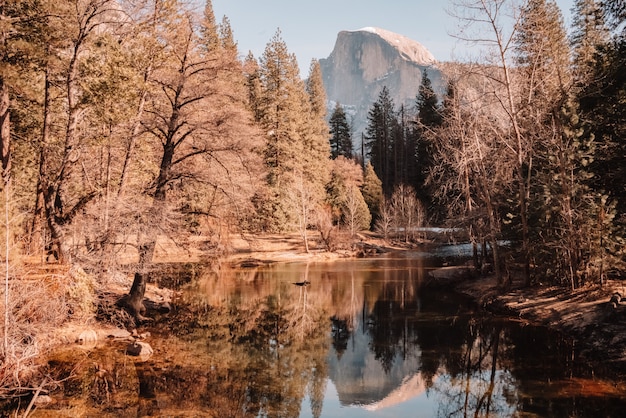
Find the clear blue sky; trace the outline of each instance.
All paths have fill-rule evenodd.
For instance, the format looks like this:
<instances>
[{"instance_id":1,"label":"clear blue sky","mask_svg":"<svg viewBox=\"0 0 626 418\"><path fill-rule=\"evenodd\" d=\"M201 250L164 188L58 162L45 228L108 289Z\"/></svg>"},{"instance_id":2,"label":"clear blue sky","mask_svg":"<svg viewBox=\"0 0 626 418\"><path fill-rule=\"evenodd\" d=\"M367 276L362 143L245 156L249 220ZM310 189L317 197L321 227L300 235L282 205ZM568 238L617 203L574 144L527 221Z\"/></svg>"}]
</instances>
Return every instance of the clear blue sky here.
<instances>
[{"instance_id":1,"label":"clear blue sky","mask_svg":"<svg viewBox=\"0 0 626 418\"><path fill-rule=\"evenodd\" d=\"M458 21L446 12L452 7L452 2L443 0L274 0L212 0L214 12L218 23L225 14L229 19L241 54L246 55L250 50L258 59L262 54L266 45L279 28L289 51L295 54L299 62L302 77L306 77L311 59L327 58L332 51L339 30L354 30L369 26L379 27L401 34L421 43L441 62L464 57L467 46L450 35L457 32ZM570 12L575 0L556 0L565 18L565 23L569 30ZM195 0L203 4L203 0Z\"/></svg>"}]
</instances>

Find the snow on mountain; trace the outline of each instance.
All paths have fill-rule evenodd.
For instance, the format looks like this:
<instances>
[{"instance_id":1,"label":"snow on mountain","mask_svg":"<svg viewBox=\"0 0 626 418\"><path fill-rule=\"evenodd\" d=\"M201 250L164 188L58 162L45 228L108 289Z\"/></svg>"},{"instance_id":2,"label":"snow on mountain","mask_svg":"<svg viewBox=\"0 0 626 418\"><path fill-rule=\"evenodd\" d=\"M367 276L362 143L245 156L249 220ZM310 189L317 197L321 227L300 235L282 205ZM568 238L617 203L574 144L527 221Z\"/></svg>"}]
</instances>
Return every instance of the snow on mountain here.
<instances>
[{"instance_id":1,"label":"snow on mountain","mask_svg":"<svg viewBox=\"0 0 626 418\"><path fill-rule=\"evenodd\" d=\"M435 65L436 61L435 57L420 43L404 36L381 28L373 27L365 27L358 30L348 32L367 32L375 34L379 36L391 45L395 46L404 58L417 64L423 66Z\"/></svg>"}]
</instances>

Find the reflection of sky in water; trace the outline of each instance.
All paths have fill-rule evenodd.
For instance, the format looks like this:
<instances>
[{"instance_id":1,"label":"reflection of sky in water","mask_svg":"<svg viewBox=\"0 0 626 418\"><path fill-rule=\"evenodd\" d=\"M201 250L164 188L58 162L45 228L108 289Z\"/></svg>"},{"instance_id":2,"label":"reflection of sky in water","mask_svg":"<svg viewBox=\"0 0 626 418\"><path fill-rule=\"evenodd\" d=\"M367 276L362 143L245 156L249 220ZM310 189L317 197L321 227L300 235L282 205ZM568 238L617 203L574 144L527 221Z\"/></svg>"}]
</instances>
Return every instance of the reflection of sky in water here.
<instances>
[{"instance_id":1,"label":"reflection of sky in water","mask_svg":"<svg viewBox=\"0 0 626 418\"><path fill-rule=\"evenodd\" d=\"M433 397L424 393L403 403L383 409L375 411L369 411L360 406L342 406L338 398L337 390L332 381L328 380L324 402L321 416L330 418L337 417L348 417L352 418L369 417L388 417L390 418L403 417L429 418L435 416L437 404ZM300 417L313 417L310 406L310 400L308 396L303 399Z\"/></svg>"},{"instance_id":2,"label":"reflection of sky in water","mask_svg":"<svg viewBox=\"0 0 626 418\"><path fill-rule=\"evenodd\" d=\"M478 402L480 397L488 390L489 380L489 371L484 371L479 374L474 374L470 380L470 390L468 396L468 411L446 410L447 407L459 407L458 402L450 402L447 397L464 397L466 393L458 391L461 386L464 390L465 386L452 381L449 375L438 376L432 389L427 392L423 392L401 403L372 411L362 406L343 406L340 402L336 387L328 378L321 417L327 418L340 417L358 418L363 417L401 417L430 418L436 416L474 416L473 406ZM513 378L507 371L497 371L495 381L495 386L491 401L490 416L504 417L513 416L517 410L506 401L508 397L504 390ZM306 395L301 405L300 417L306 418L313 417L310 406L310 398ZM480 415L484 415L484 411Z\"/></svg>"}]
</instances>

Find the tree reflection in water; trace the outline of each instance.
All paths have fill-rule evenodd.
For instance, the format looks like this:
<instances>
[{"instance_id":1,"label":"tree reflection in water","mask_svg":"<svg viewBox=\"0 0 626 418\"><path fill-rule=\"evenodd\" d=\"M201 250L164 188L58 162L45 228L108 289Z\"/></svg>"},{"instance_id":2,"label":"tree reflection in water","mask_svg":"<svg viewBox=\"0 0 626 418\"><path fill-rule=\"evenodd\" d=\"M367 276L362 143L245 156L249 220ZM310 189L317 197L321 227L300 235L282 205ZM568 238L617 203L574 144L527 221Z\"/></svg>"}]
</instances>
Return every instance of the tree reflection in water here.
<instances>
[{"instance_id":1,"label":"tree reflection in water","mask_svg":"<svg viewBox=\"0 0 626 418\"><path fill-rule=\"evenodd\" d=\"M206 274L183 287L173 315L157 323L152 333L163 337L150 340L156 353L149 361L136 367L140 399L129 409L138 389L128 391L123 403L124 388L118 387L109 405L91 405L103 416L137 416L145 413L164 416L192 415L236 417L363 416L366 412L429 417L500 417L532 413L538 416L597 416L598 409L609 416L625 407L624 391L602 397L579 393L572 397L550 391L550 387L574 377L584 384L589 370L582 369L569 342L548 332L476 314L468 301L447 292L419 288L426 275L422 258L392 258L380 260L354 260L331 263L290 264ZM295 281L309 281L311 286L294 286Z\"/></svg>"}]
</instances>

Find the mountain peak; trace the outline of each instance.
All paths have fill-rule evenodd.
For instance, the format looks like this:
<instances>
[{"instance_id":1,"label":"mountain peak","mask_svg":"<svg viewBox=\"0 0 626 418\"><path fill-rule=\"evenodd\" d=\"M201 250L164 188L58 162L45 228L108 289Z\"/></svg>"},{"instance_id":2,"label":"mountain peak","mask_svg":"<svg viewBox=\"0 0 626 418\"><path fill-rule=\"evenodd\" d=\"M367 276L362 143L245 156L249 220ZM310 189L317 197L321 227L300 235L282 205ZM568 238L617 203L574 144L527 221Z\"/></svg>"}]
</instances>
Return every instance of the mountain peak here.
<instances>
[{"instance_id":1,"label":"mountain peak","mask_svg":"<svg viewBox=\"0 0 626 418\"><path fill-rule=\"evenodd\" d=\"M396 106L403 106L407 109L413 109L425 70L436 92L440 93L445 85L433 55L419 43L401 35L379 28L368 27L355 31L340 31L334 47L328 58L319 59L325 89L329 103L329 111L332 112L336 103L340 103L351 119L356 141L366 129L369 109L376 101L383 87L387 88Z\"/></svg>"},{"instance_id":2,"label":"mountain peak","mask_svg":"<svg viewBox=\"0 0 626 418\"><path fill-rule=\"evenodd\" d=\"M403 35L399 34L377 27L365 27L360 29L346 32L366 32L375 34L397 49L404 58L420 65L427 66L435 64L436 60L432 53L425 48L422 44Z\"/></svg>"}]
</instances>

